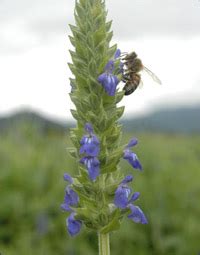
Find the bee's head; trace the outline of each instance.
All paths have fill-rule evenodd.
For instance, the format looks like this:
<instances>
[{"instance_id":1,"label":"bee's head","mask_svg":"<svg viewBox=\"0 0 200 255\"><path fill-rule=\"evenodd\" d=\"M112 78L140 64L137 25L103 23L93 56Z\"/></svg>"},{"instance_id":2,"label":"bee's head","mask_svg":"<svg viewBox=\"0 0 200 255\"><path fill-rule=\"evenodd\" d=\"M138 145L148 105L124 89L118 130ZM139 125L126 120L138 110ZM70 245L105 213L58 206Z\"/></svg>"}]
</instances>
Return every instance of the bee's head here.
<instances>
[{"instance_id":1,"label":"bee's head","mask_svg":"<svg viewBox=\"0 0 200 255\"><path fill-rule=\"evenodd\" d=\"M130 61L135 59L136 57L137 59L137 54L135 52L131 52L131 53L126 55L124 58L124 60Z\"/></svg>"}]
</instances>

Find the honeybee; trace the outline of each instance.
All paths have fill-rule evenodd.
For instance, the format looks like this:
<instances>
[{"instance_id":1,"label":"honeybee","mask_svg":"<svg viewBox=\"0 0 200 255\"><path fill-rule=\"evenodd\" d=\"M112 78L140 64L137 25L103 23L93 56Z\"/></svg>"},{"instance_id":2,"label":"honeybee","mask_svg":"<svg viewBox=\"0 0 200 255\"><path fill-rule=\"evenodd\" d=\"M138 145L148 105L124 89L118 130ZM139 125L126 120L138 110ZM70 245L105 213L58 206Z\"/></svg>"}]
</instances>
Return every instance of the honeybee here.
<instances>
[{"instance_id":1,"label":"honeybee","mask_svg":"<svg viewBox=\"0 0 200 255\"><path fill-rule=\"evenodd\" d=\"M155 74L142 64L142 61L138 58L136 53L135 52L131 52L133 53L128 54L123 58L122 58L125 68L122 81L125 83L123 90L125 91L125 95L129 95L133 93L138 87L141 83L141 76L139 72L143 70L147 72L152 78L153 80L159 84L161 84L161 82L160 80Z\"/></svg>"}]
</instances>

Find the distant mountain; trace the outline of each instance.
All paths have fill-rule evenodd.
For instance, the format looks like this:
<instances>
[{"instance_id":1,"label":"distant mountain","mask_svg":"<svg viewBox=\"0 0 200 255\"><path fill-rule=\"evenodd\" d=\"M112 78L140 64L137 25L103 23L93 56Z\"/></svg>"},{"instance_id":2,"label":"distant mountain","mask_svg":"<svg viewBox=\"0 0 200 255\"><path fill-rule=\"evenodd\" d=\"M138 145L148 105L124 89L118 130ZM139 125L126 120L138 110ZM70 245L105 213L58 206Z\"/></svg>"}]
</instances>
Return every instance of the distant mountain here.
<instances>
[{"instance_id":1,"label":"distant mountain","mask_svg":"<svg viewBox=\"0 0 200 255\"><path fill-rule=\"evenodd\" d=\"M136 131L153 132L162 132L185 133L200 133L200 106L197 107L169 109L165 109L157 111L145 116L138 118L126 119L122 119L121 123L122 122L124 130L130 132ZM28 111L22 111L7 117L0 117L0 132L7 130L13 129L20 128L24 125L25 126L29 125L31 127L36 128L38 132L45 133L50 131L57 132L66 132L70 127L74 126L74 122L69 122L67 123L54 121L40 115L40 114Z\"/></svg>"},{"instance_id":2,"label":"distant mountain","mask_svg":"<svg viewBox=\"0 0 200 255\"><path fill-rule=\"evenodd\" d=\"M154 112L144 117L132 119L127 119L123 121L125 131L130 131L134 130L156 132L168 132L191 133L196 133L200 132L200 106L196 107L189 107L170 109L165 109Z\"/></svg>"},{"instance_id":3,"label":"distant mountain","mask_svg":"<svg viewBox=\"0 0 200 255\"><path fill-rule=\"evenodd\" d=\"M46 117L44 117L38 113L24 110L13 114L7 117L0 117L0 132L1 132L12 129L12 130L19 129L26 126L30 127L34 129L38 129L36 130L41 133L45 133L50 131L59 132L65 132L68 127L69 126L61 122L56 122L55 120L51 120Z\"/></svg>"}]
</instances>

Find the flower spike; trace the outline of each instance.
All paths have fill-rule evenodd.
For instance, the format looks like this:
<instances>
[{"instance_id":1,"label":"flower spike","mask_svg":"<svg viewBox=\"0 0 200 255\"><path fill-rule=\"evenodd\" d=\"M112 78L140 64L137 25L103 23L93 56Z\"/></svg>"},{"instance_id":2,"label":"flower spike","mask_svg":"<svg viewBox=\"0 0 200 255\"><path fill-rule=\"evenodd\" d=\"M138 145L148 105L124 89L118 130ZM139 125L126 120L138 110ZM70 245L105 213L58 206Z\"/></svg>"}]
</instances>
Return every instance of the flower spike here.
<instances>
[{"instance_id":1,"label":"flower spike","mask_svg":"<svg viewBox=\"0 0 200 255\"><path fill-rule=\"evenodd\" d=\"M137 138L132 138L127 144L121 146L122 129L119 124L119 119L122 115L124 111L124 107L118 105L125 95L123 88L118 88L118 84L122 81L130 85L136 73L138 83L141 74L137 74L135 64L137 64L142 68L136 54L124 54L118 49L116 45L110 45L112 34L111 29L111 23L106 20L105 0L77 0L75 3L75 20L74 25L70 25L72 35L69 37L74 49L70 51L72 61L69 65L73 78L70 79L71 91L69 95L74 105L73 110L70 111L77 122L75 127L69 130L73 148L69 148L69 153L73 157L76 168L72 177L65 172L64 179L67 183L65 191L64 201L61 207L68 215L66 220L67 230L70 236L74 236L79 233L83 224L88 228L99 233L100 244L104 240L103 235L108 238L110 232L114 231L119 227L125 214L128 218L138 223L146 224L147 220L143 212L136 204L140 195L140 192L133 192L130 184L133 179L133 175L126 175L122 170L119 163L122 157L127 160L132 167L141 170L142 166L136 154L131 149L138 144Z\"/></svg>"}]
</instances>

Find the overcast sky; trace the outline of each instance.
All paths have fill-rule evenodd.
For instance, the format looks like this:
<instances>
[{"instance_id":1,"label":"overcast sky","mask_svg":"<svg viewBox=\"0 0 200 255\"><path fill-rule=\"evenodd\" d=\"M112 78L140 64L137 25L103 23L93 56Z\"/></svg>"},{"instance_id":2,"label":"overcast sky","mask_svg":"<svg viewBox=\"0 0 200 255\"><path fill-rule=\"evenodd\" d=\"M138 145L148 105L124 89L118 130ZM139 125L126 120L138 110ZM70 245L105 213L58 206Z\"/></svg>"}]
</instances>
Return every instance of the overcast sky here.
<instances>
[{"instance_id":1,"label":"overcast sky","mask_svg":"<svg viewBox=\"0 0 200 255\"><path fill-rule=\"evenodd\" d=\"M125 0L121 1L113 0L107 0L108 18L113 20L113 29L114 33L113 42L118 44L122 51L130 51L135 50L141 58L146 66L156 73L162 81L163 85L159 86L153 83L147 75L142 74L144 86L133 94L125 98L122 103L126 108L126 114L140 114L152 109L156 109L160 106L189 105L200 103L200 75L199 71L200 63L200 0ZM0 0L0 115L5 114L20 107L30 107L56 118L70 118L69 109L73 107L67 94L70 89L68 78L70 74L67 65L69 61L68 47L71 47L67 37L70 32L68 28L68 23L73 23L73 16L74 0L33 0Z\"/></svg>"}]
</instances>

